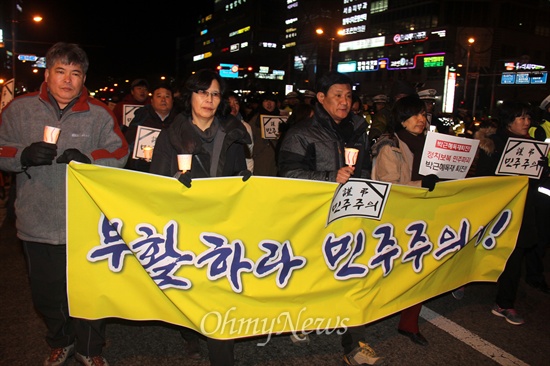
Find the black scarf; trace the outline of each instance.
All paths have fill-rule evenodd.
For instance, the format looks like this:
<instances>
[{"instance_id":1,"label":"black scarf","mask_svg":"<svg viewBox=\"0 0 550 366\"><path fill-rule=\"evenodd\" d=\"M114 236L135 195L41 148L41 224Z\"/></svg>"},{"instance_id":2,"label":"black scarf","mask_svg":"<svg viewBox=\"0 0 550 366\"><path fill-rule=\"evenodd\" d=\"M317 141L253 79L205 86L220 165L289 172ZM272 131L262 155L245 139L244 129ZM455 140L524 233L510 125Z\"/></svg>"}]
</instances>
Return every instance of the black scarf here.
<instances>
[{"instance_id":1,"label":"black scarf","mask_svg":"<svg viewBox=\"0 0 550 366\"><path fill-rule=\"evenodd\" d=\"M423 150L425 143L426 137L424 134L416 135L416 136L407 131L408 130L403 129L396 133L400 140L404 142L409 148L413 154L413 163L412 167L411 180L421 180L423 176L419 174L420 163L422 156Z\"/></svg>"}]
</instances>

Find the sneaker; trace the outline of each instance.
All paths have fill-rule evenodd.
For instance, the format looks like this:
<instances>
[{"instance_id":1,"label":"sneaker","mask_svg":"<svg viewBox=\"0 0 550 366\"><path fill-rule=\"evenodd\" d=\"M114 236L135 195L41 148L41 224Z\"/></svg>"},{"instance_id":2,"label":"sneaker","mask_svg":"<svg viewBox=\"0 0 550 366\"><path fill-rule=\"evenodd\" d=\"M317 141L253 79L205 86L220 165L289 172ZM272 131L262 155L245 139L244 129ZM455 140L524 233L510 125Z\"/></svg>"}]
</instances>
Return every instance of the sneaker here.
<instances>
[{"instance_id":1,"label":"sneaker","mask_svg":"<svg viewBox=\"0 0 550 366\"><path fill-rule=\"evenodd\" d=\"M63 348L56 348L52 349L49 357L44 362L44 366L58 366L63 365L67 362L68 358L74 354L74 344L73 344Z\"/></svg>"},{"instance_id":2,"label":"sneaker","mask_svg":"<svg viewBox=\"0 0 550 366\"><path fill-rule=\"evenodd\" d=\"M465 291L465 290L464 286L452 291L452 295L456 300L460 300L463 299Z\"/></svg>"},{"instance_id":3,"label":"sneaker","mask_svg":"<svg viewBox=\"0 0 550 366\"><path fill-rule=\"evenodd\" d=\"M492 313L500 317L504 317L508 323L515 325L520 325L524 324L524 319L520 316L516 310L512 308L508 309L505 309L501 308L496 304L495 304L492 309Z\"/></svg>"},{"instance_id":4,"label":"sneaker","mask_svg":"<svg viewBox=\"0 0 550 366\"><path fill-rule=\"evenodd\" d=\"M293 343L293 344L300 345L308 345L310 341L309 336L308 334L298 333L294 334L292 334L291 333L290 338Z\"/></svg>"},{"instance_id":5,"label":"sneaker","mask_svg":"<svg viewBox=\"0 0 550 366\"><path fill-rule=\"evenodd\" d=\"M80 363L86 366L109 366L109 365L106 359L100 355L94 356L86 356L81 354L77 352L75 355L75 359Z\"/></svg>"},{"instance_id":6,"label":"sneaker","mask_svg":"<svg viewBox=\"0 0 550 366\"><path fill-rule=\"evenodd\" d=\"M378 357L373 349L367 344L363 342L359 342L359 346L346 355L344 355L344 363L347 365L383 365L384 361L382 357Z\"/></svg>"}]
</instances>

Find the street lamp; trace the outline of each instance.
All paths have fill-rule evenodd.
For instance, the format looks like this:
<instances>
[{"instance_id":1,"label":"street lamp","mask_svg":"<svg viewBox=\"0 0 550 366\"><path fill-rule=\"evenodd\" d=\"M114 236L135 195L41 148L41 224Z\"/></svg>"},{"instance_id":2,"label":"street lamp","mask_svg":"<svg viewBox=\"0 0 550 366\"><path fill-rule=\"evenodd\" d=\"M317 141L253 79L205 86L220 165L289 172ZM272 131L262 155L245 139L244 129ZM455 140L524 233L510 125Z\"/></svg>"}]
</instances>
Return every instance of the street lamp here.
<instances>
[{"instance_id":1,"label":"street lamp","mask_svg":"<svg viewBox=\"0 0 550 366\"><path fill-rule=\"evenodd\" d=\"M331 37L329 38L330 42L330 50L329 67L329 71L332 71L333 57L334 47L334 43L335 37ZM316 31L317 34L320 35L324 34L324 30L321 28L317 28ZM338 35L343 35L344 33L344 31L340 29L335 33Z\"/></svg>"},{"instance_id":2,"label":"street lamp","mask_svg":"<svg viewBox=\"0 0 550 366\"><path fill-rule=\"evenodd\" d=\"M16 72L16 62L17 58L16 49L16 31L15 33L16 24L20 22L17 18L17 14L18 10L17 2L13 1L11 25L12 59L12 75L15 84ZM36 15L31 19L38 24L40 22L44 19L40 15Z\"/></svg>"},{"instance_id":3,"label":"street lamp","mask_svg":"<svg viewBox=\"0 0 550 366\"><path fill-rule=\"evenodd\" d=\"M467 89L469 73L469 68L471 51L471 47L475 41L476 40L472 37L471 37L467 39L468 43L467 56L465 73L464 90L464 94L463 96L464 102L466 105Z\"/></svg>"}]
</instances>

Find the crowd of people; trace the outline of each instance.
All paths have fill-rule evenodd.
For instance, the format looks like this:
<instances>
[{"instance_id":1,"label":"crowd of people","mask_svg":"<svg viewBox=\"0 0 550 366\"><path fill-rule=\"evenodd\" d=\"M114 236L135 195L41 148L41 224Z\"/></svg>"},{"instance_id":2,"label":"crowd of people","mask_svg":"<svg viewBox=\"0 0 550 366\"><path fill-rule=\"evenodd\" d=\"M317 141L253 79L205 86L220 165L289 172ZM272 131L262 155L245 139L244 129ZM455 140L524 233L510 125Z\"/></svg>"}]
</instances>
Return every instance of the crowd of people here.
<instances>
[{"instance_id":1,"label":"crowd of people","mask_svg":"<svg viewBox=\"0 0 550 366\"><path fill-rule=\"evenodd\" d=\"M129 169L177 178L185 187L191 187L194 179L209 177L241 176L244 181L254 175L305 179L344 184L352 177L370 179L435 190L440 179L435 174L421 175L419 169L427 131L437 129L434 107L437 92L432 89L418 91L413 85L403 81L394 82L389 96L380 94L372 98L373 109L353 92L351 78L339 72L328 72L320 78L315 91L288 93L283 104L275 93L265 92L243 108L241 96L227 89L223 80L215 70L202 69L190 76L178 91L165 83L150 87L146 79L132 81L130 94L111 111L106 105L89 96L85 86L88 58L82 49L75 44L57 43L46 54L45 80L39 92L15 98L3 111L0 129L0 171L14 173L16 177L15 209L17 233L22 242L29 266L29 276L33 302L46 324L46 341L52 350L44 366L64 365L72 355L83 365L108 365L101 352L105 342L105 321L76 319L69 315L66 290L66 243L65 164L74 161ZM541 179L531 178L521 227L516 246L499 279L496 300L491 312L514 325L522 325L524 320L514 307L522 266L526 268L526 283L550 295L543 271L542 258L550 240L547 222L550 217L550 198L536 189L547 181L549 169L547 158L540 161L543 172ZM528 104L512 101L503 102L494 120L481 126L472 137L480 139L480 148L470 176L493 175L508 139L513 137L543 141L550 137L550 95L540 105L538 118ZM347 365L377 365L385 362L367 342L368 326L348 327L342 335L343 359ZM420 346L428 346L429 342L420 332L418 321L422 303L401 311L398 332ZM234 341L205 338L211 365L234 365ZM135 150L140 148L139 126L158 130L152 157L136 157ZM181 333L186 342L189 358L200 357L198 342L203 336L183 327ZM287 118L279 126L277 138L266 138L261 116L266 116ZM44 126L59 127L63 132L56 142L43 142ZM357 163L352 166L346 164L342 153L347 146L359 150ZM193 165L183 173L178 166L177 154L192 154ZM126 106L140 106L130 113L125 112Z\"/></svg>"}]
</instances>

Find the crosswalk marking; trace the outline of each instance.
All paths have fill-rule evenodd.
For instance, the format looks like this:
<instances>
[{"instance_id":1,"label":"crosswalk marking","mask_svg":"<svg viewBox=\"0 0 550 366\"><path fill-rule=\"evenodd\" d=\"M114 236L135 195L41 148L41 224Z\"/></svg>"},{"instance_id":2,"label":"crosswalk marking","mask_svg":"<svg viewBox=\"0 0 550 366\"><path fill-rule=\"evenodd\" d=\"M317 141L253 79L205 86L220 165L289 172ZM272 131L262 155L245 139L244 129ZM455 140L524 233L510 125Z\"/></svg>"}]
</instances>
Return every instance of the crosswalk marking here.
<instances>
[{"instance_id":1,"label":"crosswalk marking","mask_svg":"<svg viewBox=\"0 0 550 366\"><path fill-rule=\"evenodd\" d=\"M481 353L500 365L507 366L529 366L528 364L518 359L505 351L490 343L464 328L441 315L424 306L423 305L420 316L424 319L459 340Z\"/></svg>"}]
</instances>

